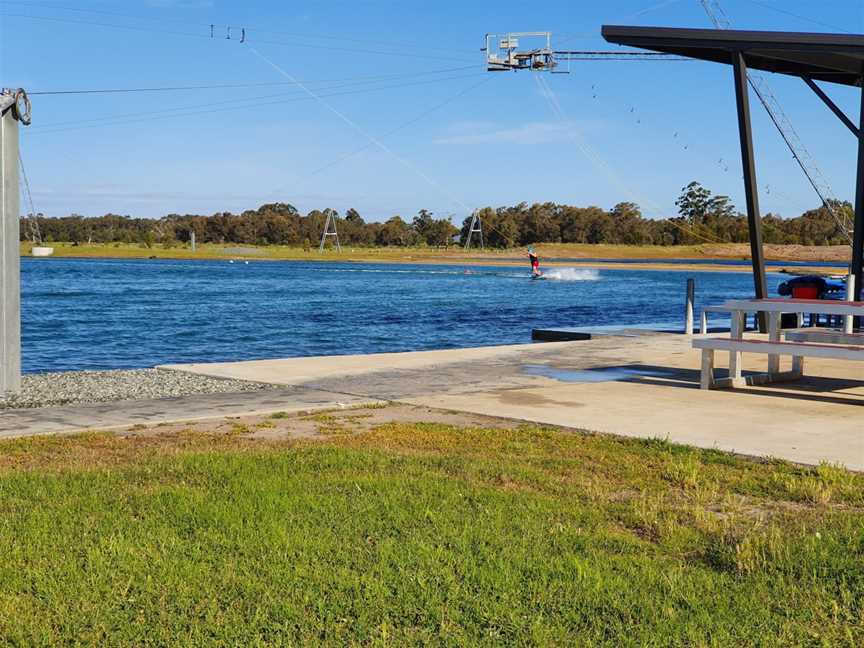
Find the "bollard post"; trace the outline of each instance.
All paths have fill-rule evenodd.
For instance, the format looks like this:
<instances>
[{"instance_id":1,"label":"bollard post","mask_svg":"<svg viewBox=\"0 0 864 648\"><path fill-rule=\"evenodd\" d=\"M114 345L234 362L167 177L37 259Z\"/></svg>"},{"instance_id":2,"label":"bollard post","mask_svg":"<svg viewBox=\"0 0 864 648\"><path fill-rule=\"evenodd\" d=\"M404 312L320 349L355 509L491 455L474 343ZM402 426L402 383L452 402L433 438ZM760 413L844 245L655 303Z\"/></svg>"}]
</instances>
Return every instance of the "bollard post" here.
<instances>
[{"instance_id":1,"label":"bollard post","mask_svg":"<svg viewBox=\"0 0 864 648\"><path fill-rule=\"evenodd\" d=\"M855 274L851 272L847 276L846 293L846 301L854 301L855 291ZM853 331L855 317L851 315L846 315L844 318L844 332L850 335Z\"/></svg>"},{"instance_id":2,"label":"bollard post","mask_svg":"<svg viewBox=\"0 0 864 648\"><path fill-rule=\"evenodd\" d=\"M694 278L687 278L687 284L685 306L685 335L692 336L693 332L694 316L695 282Z\"/></svg>"}]
</instances>

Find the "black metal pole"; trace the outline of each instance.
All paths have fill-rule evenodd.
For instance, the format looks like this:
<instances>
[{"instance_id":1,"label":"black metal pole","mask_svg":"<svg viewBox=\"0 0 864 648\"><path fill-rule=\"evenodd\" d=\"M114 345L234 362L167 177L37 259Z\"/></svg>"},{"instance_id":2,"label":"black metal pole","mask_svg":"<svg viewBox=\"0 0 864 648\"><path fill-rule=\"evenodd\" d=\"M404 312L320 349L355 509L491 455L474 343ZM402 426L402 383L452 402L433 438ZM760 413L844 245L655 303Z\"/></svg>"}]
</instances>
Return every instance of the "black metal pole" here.
<instances>
[{"instance_id":1,"label":"black metal pole","mask_svg":"<svg viewBox=\"0 0 864 648\"><path fill-rule=\"evenodd\" d=\"M813 80L806 76L801 76L804 81L823 102L857 138L860 134L860 130L844 112L836 104Z\"/></svg>"},{"instance_id":2,"label":"black metal pole","mask_svg":"<svg viewBox=\"0 0 864 648\"><path fill-rule=\"evenodd\" d=\"M864 138L859 135L858 145L854 225L852 263L852 271L855 277L854 299L860 302L862 291L862 266L864 266ZM861 102L859 121L859 134L864 125L864 79L862 79Z\"/></svg>"},{"instance_id":3,"label":"black metal pole","mask_svg":"<svg viewBox=\"0 0 864 648\"><path fill-rule=\"evenodd\" d=\"M755 295L759 300L768 296L764 259L761 220L758 199L758 189L756 177L751 125L746 61L742 52L735 52L733 56L733 67L744 180ZM764 313L759 313L758 318L760 332L767 332L767 321Z\"/></svg>"}]
</instances>

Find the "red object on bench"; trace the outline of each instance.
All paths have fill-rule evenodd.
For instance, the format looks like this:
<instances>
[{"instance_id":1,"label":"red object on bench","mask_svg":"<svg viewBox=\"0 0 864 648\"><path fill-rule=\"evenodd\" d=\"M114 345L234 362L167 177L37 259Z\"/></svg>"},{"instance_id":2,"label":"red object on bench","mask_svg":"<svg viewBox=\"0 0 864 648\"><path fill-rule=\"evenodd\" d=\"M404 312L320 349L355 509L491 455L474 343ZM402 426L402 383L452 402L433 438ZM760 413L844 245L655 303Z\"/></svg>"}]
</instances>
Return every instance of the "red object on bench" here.
<instances>
[{"instance_id":1,"label":"red object on bench","mask_svg":"<svg viewBox=\"0 0 864 648\"><path fill-rule=\"evenodd\" d=\"M819 299L819 292L818 287L806 285L804 286L794 286L792 289L792 299Z\"/></svg>"}]
</instances>

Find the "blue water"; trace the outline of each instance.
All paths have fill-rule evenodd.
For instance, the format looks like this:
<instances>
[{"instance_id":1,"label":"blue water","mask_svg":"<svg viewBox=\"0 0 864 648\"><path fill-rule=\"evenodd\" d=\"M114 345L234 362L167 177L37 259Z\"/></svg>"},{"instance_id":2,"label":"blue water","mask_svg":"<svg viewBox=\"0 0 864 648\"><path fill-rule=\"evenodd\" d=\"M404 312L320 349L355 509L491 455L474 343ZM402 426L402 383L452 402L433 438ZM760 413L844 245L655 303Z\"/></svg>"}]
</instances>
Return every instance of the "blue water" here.
<instances>
[{"instance_id":1,"label":"blue water","mask_svg":"<svg viewBox=\"0 0 864 648\"><path fill-rule=\"evenodd\" d=\"M681 326L686 278L697 278L697 306L752 295L752 277L746 273L579 269L563 273L566 280L530 281L527 269L510 267L465 269L453 266L352 264L343 263L120 260L26 259L22 260L22 326L24 371L31 372L82 369L147 367L162 363L239 360L243 359L435 349L529 342L532 327ZM770 274L769 286L773 294L783 275Z\"/></svg>"},{"instance_id":2,"label":"blue water","mask_svg":"<svg viewBox=\"0 0 864 648\"><path fill-rule=\"evenodd\" d=\"M750 266L752 262L748 259L672 259L642 258L630 258L626 259L614 258L577 258L555 258L556 262L609 263L628 264L643 264L648 263L653 264L660 263L674 265L713 265L736 266ZM849 264L841 261L789 261L765 260L766 267L815 267L820 268L829 267L844 268Z\"/></svg>"}]
</instances>

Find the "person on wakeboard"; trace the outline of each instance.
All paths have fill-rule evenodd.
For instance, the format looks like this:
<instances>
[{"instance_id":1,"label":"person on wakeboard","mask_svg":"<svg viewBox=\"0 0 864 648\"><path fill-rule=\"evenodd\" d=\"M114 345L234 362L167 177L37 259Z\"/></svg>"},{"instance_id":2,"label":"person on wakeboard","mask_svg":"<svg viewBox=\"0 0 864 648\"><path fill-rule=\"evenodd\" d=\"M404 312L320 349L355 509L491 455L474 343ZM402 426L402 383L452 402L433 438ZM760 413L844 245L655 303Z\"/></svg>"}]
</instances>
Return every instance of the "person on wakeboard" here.
<instances>
[{"instance_id":1,"label":"person on wakeboard","mask_svg":"<svg viewBox=\"0 0 864 648\"><path fill-rule=\"evenodd\" d=\"M534 249L535 248L529 246L527 249L527 254L531 265L532 271L531 275L533 279L542 276L542 273L539 267L539 258Z\"/></svg>"}]
</instances>

